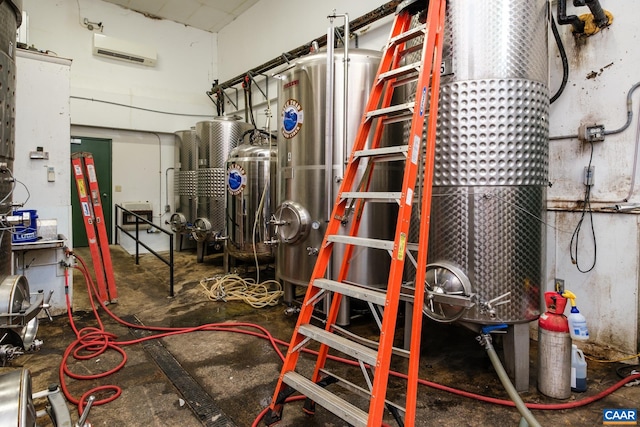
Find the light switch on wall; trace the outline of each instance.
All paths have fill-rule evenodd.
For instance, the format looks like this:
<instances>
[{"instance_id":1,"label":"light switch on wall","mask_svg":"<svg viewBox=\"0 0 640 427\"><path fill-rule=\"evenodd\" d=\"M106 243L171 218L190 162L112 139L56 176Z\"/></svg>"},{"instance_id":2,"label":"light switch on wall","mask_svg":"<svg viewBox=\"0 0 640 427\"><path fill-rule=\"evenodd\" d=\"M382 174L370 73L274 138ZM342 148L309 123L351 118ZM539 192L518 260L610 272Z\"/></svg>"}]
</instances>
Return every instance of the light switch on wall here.
<instances>
[{"instance_id":1,"label":"light switch on wall","mask_svg":"<svg viewBox=\"0 0 640 427\"><path fill-rule=\"evenodd\" d=\"M55 182L55 171L54 167L47 167L47 181L50 182Z\"/></svg>"}]
</instances>

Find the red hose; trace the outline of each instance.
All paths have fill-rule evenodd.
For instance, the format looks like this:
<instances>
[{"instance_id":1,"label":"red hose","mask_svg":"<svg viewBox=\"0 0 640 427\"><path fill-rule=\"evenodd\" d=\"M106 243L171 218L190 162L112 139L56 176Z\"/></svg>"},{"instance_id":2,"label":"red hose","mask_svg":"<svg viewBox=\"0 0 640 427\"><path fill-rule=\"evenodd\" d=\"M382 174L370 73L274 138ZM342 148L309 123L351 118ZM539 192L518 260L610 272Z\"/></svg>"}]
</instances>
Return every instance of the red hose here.
<instances>
[{"instance_id":1,"label":"red hose","mask_svg":"<svg viewBox=\"0 0 640 427\"><path fill-rule=\"evenodd\" d=\"M289 347L288 342L274 338L268 330L259 325L247 323L215 323L187 328L179 328L144 326L130 323L119 318L98 298L101 307L111 318L120 324L129 328L160 332L154 335L128 341L116 341L116 336L105 331L94 301L94 294L97 298L98 293L92 278L83 259L74 254L81 266L74 267L82 272L87 285L90 302L99 327L95 328L89 327L77 330L72 316L70 300L66 291L67 310L70 324L77 338L65 350L59 372L61 388L68 401L78 406L78 412L81 413L84 405L90 395L100 392L109 391L112 395L94 402L94 406L105 404L116 399L123 391L116 385L107 385L94 388L84 393L80 399L75 399L69 392L64 380L65 376L78 380L103 378L121 369L126 363L127 358L126 353L121 347L140 343L149 340L197 331L220 331L246 334L269 341L280 359L284 361L285 357L278 346ZM67 360L71 356L79 360L87 360L98 356L108 350L114 350L121 354L122 360L117 366L104 373L93 375L83 375L72 373L67 366ZM640 379L640 373L627 377L597 394L577 401L555 404L540 404L532 403L526 404L527 408L541 410L561 410L585 406L605 397L629 382ZM500 399L481 395L450 387L422 379L418 379L419 384L457 395L499 405L515 407L515 403L510 400ZM359 366L358 362L329 355L328 359L355 366ZM269 409L267 406L258 416L251 426L257 426ZM406 374L391 371L390 375L403 379L407 378ZM287 399L285 403L304 399L306 396L295 396ZM65 287L68 292L68 270L65 269ZM307 353L317 355L317 352L307 349L302 350Z\"/></svg>"}]
</instances>

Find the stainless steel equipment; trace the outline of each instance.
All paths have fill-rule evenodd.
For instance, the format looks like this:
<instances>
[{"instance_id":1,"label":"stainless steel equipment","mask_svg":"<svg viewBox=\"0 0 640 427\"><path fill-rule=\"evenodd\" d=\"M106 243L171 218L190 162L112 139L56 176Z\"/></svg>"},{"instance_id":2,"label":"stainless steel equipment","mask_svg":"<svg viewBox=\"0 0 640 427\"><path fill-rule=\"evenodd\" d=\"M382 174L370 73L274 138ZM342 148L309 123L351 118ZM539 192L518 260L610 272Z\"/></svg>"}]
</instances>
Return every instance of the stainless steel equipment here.
<instances>
[{"instance_id":1,"label":"stainless steel equipment","mask_svg":"<svg viewBox=\"0 0 640 427\"><path fill-rule=\"evenodd\" d=\"M228 254L234 258L246 261L256 260L261 263L272 262L275 256L275 246L270 242L273 236L273 226L270 222L276 206L276 190L277 146L274 141L270 146L270 137L258 134L255 141L241 145L232 150L226 164L227 182L227 231L228 239L225 246Z\"/></svg>"},{"instance_id":2,"label":"stainless steel equipment","mask_svg":"<svg viewBox=\"0 0 640 427\"><path fill-rule=\"evenodd\" d=\"M4 163L7 170L12 171L13 167L15 139L15 99L16 77L15 55L16 47L16 30L20 25L22 17L21 13L22 5L22 0L8 0L0 3L0 45L0 95L0 148L0 163ZM0 239L0 278L11 273L11 239L7 232L4 239ZM13 183L7 179L2 179L0 183L0 214L10 215L12 210L12 199L11 194Z\"/></svg>"},{"instance_id":3,"label":"stainless steel equipment","mask_svg":"<svg viewBox=\"0 0 640 427\"><path fill-rule=\"evenodd\" d=\"M459 321L475 330L484 324L508 323L509 327L504 342L506 368L515 378L515 386L520 392L529 388L529 322L540 315L540 289L544 287L544 253L545 247L544 218L546 187L548 183L548 125L549 119L547 5L545 0L528 0L472 2L461 0L452 0L447 3L447 13L437 129L437 139L429 243L429 257L424 314L440 322ZM414 218L420 218L419 205L413 210ZM415 190L421 194L422 187L419 182ZM417 242L417 234L410 239Z\"/></svg>"},{"instance_id":4,"label":"stainless steel equipment","mask_svg":"<svg viewBox=\"0 0 640 427\"><path fill-rule=\"evenodd\" d=\"M183 234L187 232L196 218L197 210L197 181L198 159L198 143L195 128L187 130L183 130L175 132L175 156L174 179L174 200L175 212L172 216L170 222L172 231Z\"/></svg>"},{"instance_id":5,"label":"stainless steel equipment","mask_svg":"<svg viewBox=\"0 0 640 427\"><path fill-rule=\"evenodd\" d=\"M226 176L225 163L232 149L237 146L244 132L252 128L250 124L243 122L236 116L221 116L208 121L201 121L196 124L196 133L198 145L197 196L198 196L197 213L198 218L194 222L192 233L198 243L216 240L216 237L221 238L225 233L226 193Z\"/></svg>"},{"instance_id":6,"label":"stainless steel equipment","mask_svg":"<svg viewBox=\"0 0 640 427\"><path fill-rule=\"evenodd\" d=\"M306 56L280 73L279 100L281 111L278 145L278 200L280 204L274 216L279 241L276 266L278 279L284 284L285 302L292 302L295 296L295 286L306 286L316 261L316 255L325 233L326 224L333 207L347 157L359 125L380 58L380 52L352 48L349 53L348 104L345 109L343 102L344 84L335 84L333 93L334 105L332 131L327 130L327 99L332 93L327 94L327 55L323 53ZM376 286L386 286L389 261L389 256L381 251L363 248L355 253L350 270L349 281ZM385 239L392 238L397 208L386 204L370 203L364 211L361 226L362 234L368 237ZM376 165L376 178L372 183L372 191L397 191L402 183L393 172L398 168L392 163ZM344 51L337 48L334 57L335 82L345 81L343 62ZM342 257L342 251L334 251L329 270L337 268Z\"/></svg>"},{"instance_id":7,"label":"stainless steel equipment","mask_svg":"<svg viewBox=\"0 0 640 427\"><path fill-rule=\"evenodd\" d=\"M429 262L438 264L437 280L444 281L462 273L472 289L456 289L457 295L474 293L477 304L462 314L461 320L482 324L529 322L539 315L539 290L543 285L544 232L542 219L545 206L545 190L548 183L548 128L549 114L547 30L547 3L543 0L489 1L481 4L462 0L449 1L446 28L445 74L441 85L429 250ZM438 313L445 307L435 304L426 313ZM455 270L442 271L442 262L454 265ZM442 288L436 281L427 286Z\"/></svg>"},{"instance_id":8,"label":"stainless steel equipment","mask_svg":"<svg viewBox=\"0 0 640 427\"><path fill-rule=\"evenodd\" d=\"M10 371L0 376L0 401L2 401L0 408L0 424L7 426L32 427L36 426L36 411L32 396L32 386L31 375L29 371L25 369Z\"/></svg>"}]
</instances>

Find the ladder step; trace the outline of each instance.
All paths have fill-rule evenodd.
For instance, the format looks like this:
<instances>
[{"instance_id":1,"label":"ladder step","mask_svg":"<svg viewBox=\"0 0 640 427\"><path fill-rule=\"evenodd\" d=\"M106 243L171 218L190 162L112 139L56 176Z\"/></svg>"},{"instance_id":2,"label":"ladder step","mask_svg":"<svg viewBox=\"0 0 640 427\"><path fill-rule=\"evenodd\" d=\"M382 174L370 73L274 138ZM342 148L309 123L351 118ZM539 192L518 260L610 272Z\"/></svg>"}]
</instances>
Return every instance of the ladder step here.
<instances>
[{"instance_id":1,"label":"ladder step","mask_svg":"<svg viewBox=\"0 0 640 427\"><path fill-rule=\"evenodd\" d=\"M332 348L375 367L377 358L377 351L370 348L354 342L344 337L334 334L323 329L310 324L304 324L299 326L298 333L324 344Z\"/></svg>"},{"instance_id":2,"label":"ladder step","mask_svg":"<svg viewBox=\"0 0 640 427\"><path fill-rule=\"evenodd\" d=\"M358 150L354 152L354 159L357 158L369 157L376 161L391 161L402 160L406 159L408 151L408 145L402 145L398 146L394 146L371 149Z\"/></svg>"},{"instance_id":3,"label":"ladder step","mask_svg":"<svg viewBox=\"0 0 640 427\"><path fill-rule=\"evenodd\" d=\"M359 386L325 369L321 369L320 372L327 376L331 376L337 380L336 386L337 385L358 395L362 397L367 399L371 399L371 395L370 391ZM389 400L385 399L387 406L393 406L404 416L406 409L400 405L396 403Z\"/></svg>"},{"instance_id":4,"label":"ladder step","mask_svg":"<svg viewBox=\"0 0 640 427\"><path fill-rule=\"evenodd\" d=\"M373 202L394 203L398 203L402 195L402 192L341 192L341 199L361 199Z\"/></svg>"},{"instance_id":5,"label":"ladder step","mask_svg":"<svg viewBox=\"0 0 640 427\"><path fill-rule=\"evenodd\" d=\"M415 27L397 36L390 39L389 42L389 46L394 46L424 35L426 30L426 23Z\"/></svg>"},{"instance_id":6,"label":"ladder step","mask_svg":"<svg viewBox=\"0 0 640 427\"><path fill-rule=\"evenodd\" d=\"M367 427L368 413L332 393L324 388L319 386L303 376L293 371L289 371L284 374L282 381L318 404L355 427Z\"/></svg>"},{"instance_id":7,"label":"ladder step","mask_svg":"<svg viewBox=\"0 0 640 427\"><path fill-rule=\"evenodd\" d=\"M383 292L355 285L348 284L327 279L316 279L313 283L314 286L330 291L342 294L349 297L373 303L382 306L386 305L386 292Z\"/></svg>"},{"instance_id":8,"label":"ladder step","mask_svg":"<svg viewBox=\"0 0 640 427\"><path fill-rule=\"evenodd\" d=\"M405 103L399 104L384 108L370 111L366 113L366 118L369 119L384 116L394 116L401 115L406 116L406 119L409 119L413 116L408 113L412 113L413 108L415 104L414 102Z\"/></svg>"},{"instance_id":9,"label":"ladder step","mask_svg":"<svg viewBox=\"0 0 640 427\"><path fill-rule=\"evenodd\" d=\"M390 79L395 78L406 76L412 74L417 74L421 68L421 62L415 62L410 64L396 68L384 73L379 74L379 81L385 81Z\"/></svg>"},{"instance_id":10,"label":"ladder step","mask_svg":"<svg viewBox=\"0 0 640 427\"><path fill-rule=\"evenodd\" d=\"M330 235L326 237L328 242L348 244L353 245L385 250L391 251L394 247L394 242L385 240L366 238L352 236L340 235Z\"/></svg>"}]
</instances>

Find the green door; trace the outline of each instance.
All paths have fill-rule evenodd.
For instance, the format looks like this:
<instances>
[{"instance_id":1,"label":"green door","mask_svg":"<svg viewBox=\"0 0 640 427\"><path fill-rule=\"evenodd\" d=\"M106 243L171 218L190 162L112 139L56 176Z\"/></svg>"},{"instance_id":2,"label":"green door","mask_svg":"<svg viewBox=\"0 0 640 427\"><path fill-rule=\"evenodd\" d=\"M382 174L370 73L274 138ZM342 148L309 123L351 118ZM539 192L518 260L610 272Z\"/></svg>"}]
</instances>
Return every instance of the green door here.
<instances>
[{"instance_id":1,"label":"green door","mask_svg":"<svg viewBox=\"0 0 640 427\"><path fill-rule=\"evenodd\" d=\"M109 243L112 243L112 217L114 208L112 201L112 176L111 172L112 162L112 139L106 139L79 137L71 137L71 153L80 152L87 152L92 154L93 156L104 215L105 224L107 232ZM73 243L73 247L88 247L88 242L85 227L79 202L75 179L72 171L70 168L71 179L72 219Z\"/></svg>"}]
</instances>

